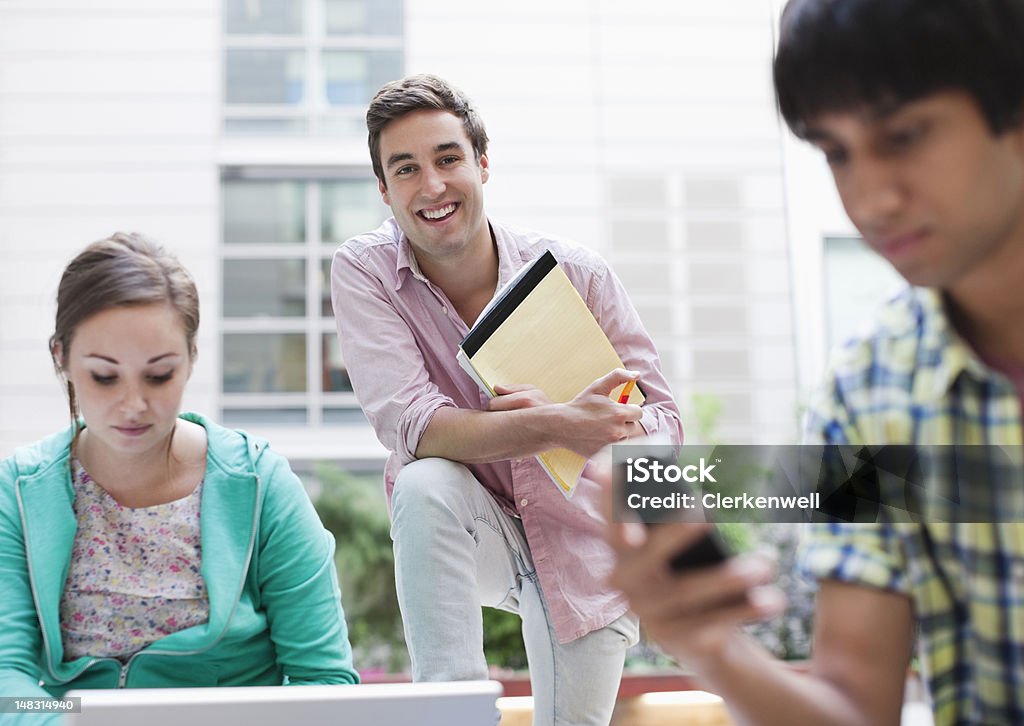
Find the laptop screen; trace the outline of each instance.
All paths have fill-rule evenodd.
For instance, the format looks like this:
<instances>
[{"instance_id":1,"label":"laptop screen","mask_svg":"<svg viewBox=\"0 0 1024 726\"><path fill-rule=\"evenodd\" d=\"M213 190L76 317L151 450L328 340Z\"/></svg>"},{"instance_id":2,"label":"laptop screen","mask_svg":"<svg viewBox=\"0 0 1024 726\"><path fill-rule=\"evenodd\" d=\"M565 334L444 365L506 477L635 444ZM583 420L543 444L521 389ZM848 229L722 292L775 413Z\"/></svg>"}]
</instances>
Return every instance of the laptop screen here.
<instances>
[{"instance_id":1,"label":"laptop screen","mask_svg":"<svg viewBox=\"0 0 1024 726\"><path fill-rule=\"evenodd\" d=\"M67 726L302 726L320 724L338 726L495 726L500 718L495 702L502 692L502 685L494 680L450 683L419 683L269 687L92 690L72 691L65 695L81 697L81 713L66 715Z\"/></svg>"}]
</instances>

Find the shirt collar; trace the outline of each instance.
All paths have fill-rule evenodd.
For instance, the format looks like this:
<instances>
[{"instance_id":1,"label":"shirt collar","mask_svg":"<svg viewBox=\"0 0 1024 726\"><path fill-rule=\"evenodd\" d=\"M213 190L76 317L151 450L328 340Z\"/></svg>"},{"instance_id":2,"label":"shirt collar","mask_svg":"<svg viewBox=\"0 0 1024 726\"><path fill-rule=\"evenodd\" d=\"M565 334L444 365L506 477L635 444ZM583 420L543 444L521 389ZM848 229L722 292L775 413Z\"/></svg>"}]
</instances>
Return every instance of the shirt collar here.
<instances>
[{"instance_id":1,"label":"shirt collar","mask_svg":"<svg viewBox=\"0 0 1024 726\"><path fill-rule=\"evenodd\" d=\"M990 379L994 374L955 328L949 318L943 293L934 288L920 288L915 291L920 305L920 315L921 345L919 354L937 362L932 369L934 374L915 380L914 399L934 402L945 397L960 376L966 374L978 380Z\"/></svg>"},{"instance_id":2,"label":"shirt collar","mask_svg":"<svg viewBox=\"0 0 1024 726\"><path fill-rule=\"evenodd\" d=\"M399 228L398 250L396 260L396 275L395 290L400 290L409 274L419 280L426 281L420 270L410 243L406 234Z\"/></svg>"},{"instance_id":3,"label":"shirt collar","mask_svg":"<svg viewBox=\"0 0 1024 726\"><path fill-rule=\"evenodd\" d=\"M498 291L517 272L516 261L518 257L513 254L515 248L514 242L501 227L492 225L488 218L488 225L493 240L495 240L498 257ZM423 275L410 242L405 232L398 228L400 233L396 261L396 281L394 289L399 290L409 275L422 282L427 282L427 278Z\"/></svg>"},{"instance_id":4,"label":"shirt collar","mask_svg":"<svg viewBox=\"0 0 1024 726\"><path fill-rule=\"evenodd\" d=\"M522 256L519 251L520 247L510 232L500 225L493 224L488 220L492 237L495 242L498 259L498 277L496 289L496 293L504 288L507 283L517 274L522 265Z\"/></svg>"}]
</instances>

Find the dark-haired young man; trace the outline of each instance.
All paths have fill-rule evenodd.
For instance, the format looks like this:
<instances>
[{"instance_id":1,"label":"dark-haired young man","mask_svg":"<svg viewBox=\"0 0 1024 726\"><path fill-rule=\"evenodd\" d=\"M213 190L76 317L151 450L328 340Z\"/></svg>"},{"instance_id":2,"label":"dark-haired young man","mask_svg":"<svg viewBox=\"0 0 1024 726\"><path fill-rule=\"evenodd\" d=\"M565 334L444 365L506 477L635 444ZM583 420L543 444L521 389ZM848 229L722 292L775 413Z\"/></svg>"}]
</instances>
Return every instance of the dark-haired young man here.
<instances>
[{"instance_id":1,"label":"dark-haired young man","mask_svg":"<svg viewBox=\"0 0 1024 726\"><path fill-rule=\"evenodd\" d=\"M864 444L984 444L1020 447L1024 372L1024 0L791 0L784 11L773 73L780 110L793 132L823 150L847 213L868 244L914 286L887 304L872 335L846 345L805 425L808 442ZM790 671L741 634L736 624L778 613L783 604L769 565L748 556L699 573L672 577L666 560L700 534L694 526L663 527L640 544L627 542L621 527L611 530L620 558L612 581L625 591L652 635L700 674L709 689L720 693L741 722L769 724L897 724L915 633L937 724L1024 724L1024 524L881 524L817 525L803 548L802 565L820 581L810 674Z\"/></svg>"},{"instance_id":2,"label":"dark-haired young man","mask_svg":"<svg viewBox=\"0 0 1024 726\"><path fill-rule=\"evenodd\" d=\"M520 614L532 681L535 724L607 725L614 705L626 648L637 640L637 626L621 595L605 583L615 557L603 538L604 524L597 501L601 488L584 473L572 499L567 501L533 457L541 451L562 446L588 457L610 442L659 430L678 443L682 429L653 345L615 275L596 254L538 234L519 231L486 217L482 189L490 174L485 126L466 97L437 76L416 75L385 85L372 100L367 115L371 158L381 194L395 216L376 230L347 241L336 253L332 269L332 294L342 352L358 398L382 443L391 451L385 475L391 506L398 593L415 680L468 680L488 677L482 644L481 603ZM504 388L489 402L455 360L459 343L497 290L544 250L551 251L586 302L629 371L611 371L567 403L551 404L538 390L523 386ZM648 398L642 407L613 402L608 395L617 385L638 377Z\"/></svg>"}]
</instances>

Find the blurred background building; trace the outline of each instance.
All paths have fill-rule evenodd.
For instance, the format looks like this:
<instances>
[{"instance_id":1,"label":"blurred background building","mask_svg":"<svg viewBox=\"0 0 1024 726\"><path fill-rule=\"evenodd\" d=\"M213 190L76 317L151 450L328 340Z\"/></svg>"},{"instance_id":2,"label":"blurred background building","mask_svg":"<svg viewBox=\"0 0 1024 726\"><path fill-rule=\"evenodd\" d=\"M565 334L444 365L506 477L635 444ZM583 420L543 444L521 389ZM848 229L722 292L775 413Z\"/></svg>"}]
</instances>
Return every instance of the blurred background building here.
<instances>
[{"instance_id":1,"label":"blurred background building","mask_svg":"<svg viewBox=\"0 0 1024 726\"><path fill-rule=\"evenodd\" d=\"M356 471L380 468L384 453L357 407L335 339L327 280L332 251L349 236L373 228L388 215L370 171L363 120L367 100L382 83L415 71L446 76L476 100L492 138L486 208L492 217L566 237L602 252L621 276L659 348L691 438L734 443L795 442L805 393L822 374L828 347L849 333L892 283L892 272L863 252L839 207L822 161L792 139L775 115L769 65L779 4L769 0L635 0L520 0L514 4L441 0L0 0L0 456L67 424L67 408L47 353L57 283L64 264L85 244L119 230L141 232L165 242L195 274L202 297L199 357L185 405L229 424L259 432L307 472L319 461L339 461Z\"/></svg>"}]
</instances>

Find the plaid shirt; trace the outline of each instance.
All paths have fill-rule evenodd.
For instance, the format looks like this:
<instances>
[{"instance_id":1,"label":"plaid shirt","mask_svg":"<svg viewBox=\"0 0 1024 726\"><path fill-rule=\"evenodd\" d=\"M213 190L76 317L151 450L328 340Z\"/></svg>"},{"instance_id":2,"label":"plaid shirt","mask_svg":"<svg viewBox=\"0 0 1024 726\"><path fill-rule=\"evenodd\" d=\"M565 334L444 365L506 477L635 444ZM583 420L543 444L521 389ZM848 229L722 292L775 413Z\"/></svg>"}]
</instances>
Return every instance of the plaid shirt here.
<instances>
[{"instance_id":1,"label":"plaid shirt","mask_svg":"<svg viewBox=\"0 0 1024 726\"><path fill-rule=\"evenodd\" d=\"M918 642L937 724L1024 724L1024 524L812 524L800 553L802 571L818 579L832 579L904 593L912 599L920 635ZM939 293L928 289L908 289L885 306L871 333L846 345L833 365L827 385L809 411L804 435L807 443L894 444L992 444L1017 447L1022 443L1021 406L1017 391L1006 377L986 367L948 322Z\"/></svg>"}]
</instances>

